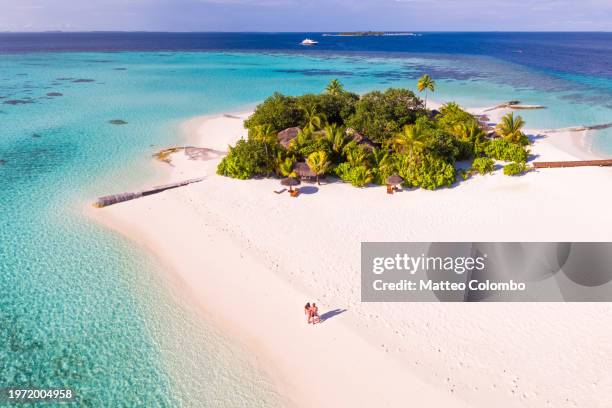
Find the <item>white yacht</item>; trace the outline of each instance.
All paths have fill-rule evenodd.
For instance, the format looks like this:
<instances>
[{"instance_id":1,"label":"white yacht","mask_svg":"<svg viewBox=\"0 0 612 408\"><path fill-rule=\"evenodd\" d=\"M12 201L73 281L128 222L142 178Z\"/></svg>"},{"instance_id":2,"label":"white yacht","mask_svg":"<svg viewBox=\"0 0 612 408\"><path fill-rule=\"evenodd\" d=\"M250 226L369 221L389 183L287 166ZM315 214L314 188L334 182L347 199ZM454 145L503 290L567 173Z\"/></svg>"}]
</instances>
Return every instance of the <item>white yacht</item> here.
<instances>
[{"instance_id":1,"label":"white yacht","mask_svg":"<svg viewBox=\"0 0 612 408\"><path fill-rule=\"evenodd\" d=\"M315 41L311 39L307 38L301 42L301 45L304 45L309 46L318 44L318 41Z\"/></svg>"}]
</instances>

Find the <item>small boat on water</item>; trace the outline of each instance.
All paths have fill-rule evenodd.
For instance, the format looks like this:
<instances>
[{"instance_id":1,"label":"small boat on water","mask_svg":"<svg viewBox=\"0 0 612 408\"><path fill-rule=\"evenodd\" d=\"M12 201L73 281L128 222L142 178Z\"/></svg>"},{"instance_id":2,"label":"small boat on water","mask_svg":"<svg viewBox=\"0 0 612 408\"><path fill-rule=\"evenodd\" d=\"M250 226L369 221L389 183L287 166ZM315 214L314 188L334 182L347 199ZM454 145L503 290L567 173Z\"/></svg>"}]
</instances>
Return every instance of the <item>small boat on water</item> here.
<instances>
[{"instance_id":1,"label":"small boat on water","mask_svg":"<svg viewBox=\"0 0 612 408\"><path fill-rule=\"evenodd\" d=\"M307 38L300 43L302 45L309 46L318 44L318 41L315 41L311 39Z\"/></svg>"}]
</instances>

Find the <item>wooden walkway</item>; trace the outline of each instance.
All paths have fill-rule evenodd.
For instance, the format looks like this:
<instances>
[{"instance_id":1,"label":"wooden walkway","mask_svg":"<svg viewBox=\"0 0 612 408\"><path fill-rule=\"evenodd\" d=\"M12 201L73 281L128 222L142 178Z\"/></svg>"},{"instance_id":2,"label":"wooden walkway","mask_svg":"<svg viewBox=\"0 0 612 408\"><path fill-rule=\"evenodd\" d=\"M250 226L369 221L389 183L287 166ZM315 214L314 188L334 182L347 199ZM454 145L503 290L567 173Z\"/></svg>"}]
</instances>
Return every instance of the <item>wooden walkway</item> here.
<instances>
[{"instance_id":1,"label":"wooden walkway","mask_svg":"<svg viewBox=\"0 0 612 408\"><path fill-rule=\"evenodd\" d=\"M574 167L597 166L612 166L612 159L605 159L603 160L598 160L576 161L566 161L544 162L534 162L533 164L534 168L557 168Z\"/></svg>"},{"instance_id":2,"label":"wooden walkway","mask_svg":"<svg viewBox=\"0 0 612 408\"><path fill-rule=\"evenodd\" d=\"M115 194L99 197L93 204L94 207L99 208L134 199L162 192L167 190L177 188L201 181L205 178L197 178L155 187L149 189L140 191Z\"/></svg>"}]
</instances>

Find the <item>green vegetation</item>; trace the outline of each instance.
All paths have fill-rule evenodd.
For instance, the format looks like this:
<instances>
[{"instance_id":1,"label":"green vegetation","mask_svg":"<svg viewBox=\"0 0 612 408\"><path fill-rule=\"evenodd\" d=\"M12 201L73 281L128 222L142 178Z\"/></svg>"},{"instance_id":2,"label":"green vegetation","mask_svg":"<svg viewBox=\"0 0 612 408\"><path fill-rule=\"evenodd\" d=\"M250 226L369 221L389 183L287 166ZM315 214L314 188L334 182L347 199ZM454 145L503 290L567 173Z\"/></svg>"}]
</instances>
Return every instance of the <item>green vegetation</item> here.
<instances>
[{"instance_id":1,"label":"green vegetation","mask_svg":"<svg viewBox=\"0 0 612 408\"><path fill-rule=\"evenodd\" d=\"M358 187L362 187L372 182L374 178L372 170L368 168L366 164L352 165L351 163L345 162L337 166L336 170L336 174L344 181L354 186Z\"/></svg>"},{"instance_id":2,"label":"green vegetation","mask_svg":"<svg viewBox=\"0 0 612 408\"><path fill-rule=\"evenodd\" d=\"M504 169L505 174L522 174L526 169L528 139L522 131L524 123L521 117L509 113L495 130L501 137L491 139L475 117L453 102L443 105L438 115L426 109L423 101L410 90L393 88L382 91L373 91L360 96L346 90L338 80L332 80L322 93L288 96L277 93L265 100L245 122L249 138L238 142L221 162L217 170L218 174L241 179L263 176L297 177L293 166L304 161L318 180L323 175L334 175L355 186L362 187L372 183L384 184L389 176L396 174L403 178L405 186L428 189L447 187L456 182L458 175L465 179L472 174L487 174L493 172L495 160L510 162ZM420 79L418 88L427 91L435 90L435 82L427 76ZM470 172L456 170L456 162L468 160L473 163ZM278 132L295 127L300 129L291 134L280 145Z\"/></svg>"},{"instance_id":3,"label":"green vegetation","mask_svg":"<svg viewBox=\"0 0 612 408\"><path fill-rule=\"evenodd\" d=\"M505 175L512 176L520 175L524 173L527 169L525 163L521 162L517 163L518 162L514 162L509 164L508 164L504 167L503 171Z\"/></svg>"},{"instance_id":4,"label":"green vegetation","mask_svg":"<svg viewBox=\"0 0 612 408\"><path fill-rule=\"evenodd\" d=\"M259 126L269 126L269 130L276 133L293 126L304 128L308 125L313 125L325 123L341 125L355 112L355 106L359 100L359 96L350 92L346 92L340 87L332 87L322 94L307 94L300 96L287 96L277 93L268 98L258 106L254 114L245 121L245 126L249 131L249 137L254 133ZM320 121L315 118L319 117Z\"/></svg>"},{"instance_id":5,"label":"green vegetation","mask_svg":"<svg viewBox=\"0 0 612 408\"><path fill-rule=\"evenodd\" d=\"M516 144L504 139L496 139L489 142L485 148L485 154L489 157L498 160L510 162L516 162L523 163L527 161L528 156L528 152L522 145Z\"/></svg>"},{"instance_id":6,"label":"green vegetation","mask_svg":"<svg viewBox=\"0 0 612 408\"><path fill-rule=\"evenodd\" d=\"M268 176L272 174L276 167L276 163L272 158L277 157L276 153L279 148L277 143L266 142L253 139L241 140L233 147L229 147L228 155L220 162L216 173L238 179L248 179L254 176Z\"/></svg>"},{"instance_id":7,"label":"green vegetation","mask_svg":"<svg viewBox=\"0 0 612 408\"><path fill-rule=\"evenodd\" d=\"M488 157L478 157L473 160L472 165L472 171L476 172L483 175L491 173L494 171L494 160Z\"/></svg>"},{"instance_id":8,"label":"green vegetation","mask_svg":"<svg viewBox=\"0 0 612 408\"><path fill-rule=\"evenodd\" d=\"M432 190L442 187L447 187L453 184L456 180L456 171L454 166L440 157L433 154L424 154L416 160L410 159L406 156L399 156L400 165L398 174L404 178L404 183L411 187L417 187Z\"/></svg>"},{"instance_id":9,"label":"green vegetation","mask_svg":"<svg viewBox=\"0 0 612 408\"><path fill-rule=\"evenodd\" d=\"M383 92L375 91L364 94L355 104L354 111L346 120L346 125L365 135L374 142L383 143L392 137L406 125L415 123L418 116L426 113L421 100L410 90L390 88Z\"/></svg>"}]
</instances>

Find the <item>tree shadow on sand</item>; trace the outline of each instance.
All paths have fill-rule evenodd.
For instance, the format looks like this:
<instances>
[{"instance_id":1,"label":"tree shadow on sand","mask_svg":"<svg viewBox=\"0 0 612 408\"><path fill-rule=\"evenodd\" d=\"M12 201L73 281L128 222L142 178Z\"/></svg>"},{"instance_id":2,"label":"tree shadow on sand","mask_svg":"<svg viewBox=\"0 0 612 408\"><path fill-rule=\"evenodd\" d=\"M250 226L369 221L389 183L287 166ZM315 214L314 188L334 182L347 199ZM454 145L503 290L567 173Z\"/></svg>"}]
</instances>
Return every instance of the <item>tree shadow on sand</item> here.
<instances>
[{"instance_id":1,"label":"tree shadow on sand","mask_svg":"<svg viewBox=\"0 0 612 408\"><path fill-rule=\"evenodd\" d=\"M334 317L347 311L347 309L335 309L324 313L320 315L320 322L322 323L329 319L333 318Z\"/></svg>"}]
</instances>

